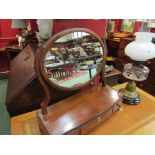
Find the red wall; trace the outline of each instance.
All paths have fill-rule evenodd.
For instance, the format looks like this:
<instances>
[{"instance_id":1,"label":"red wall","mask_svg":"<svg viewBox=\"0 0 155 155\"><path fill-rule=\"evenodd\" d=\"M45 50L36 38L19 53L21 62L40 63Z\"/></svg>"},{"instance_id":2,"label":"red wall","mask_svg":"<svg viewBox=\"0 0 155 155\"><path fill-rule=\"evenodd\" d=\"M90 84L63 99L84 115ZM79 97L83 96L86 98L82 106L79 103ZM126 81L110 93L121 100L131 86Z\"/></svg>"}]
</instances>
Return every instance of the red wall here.
<instances>
[{"instance_id":1,"label":"red wall","mask_svg":"<svg viewBox=\"0 0 155 155\"><path fill-rule=\"evenodd\" d=\"M58 19L56 20L55 18L53 28L53 34L54 34L63 30L70 28L86 28L90 29L95 32L101 37L103 37L105 33L106 25L106 20L104 19L97 20L89 19L60 19L62 20Z\"/></svg>"},{"instance_id":2,"label":"red wall","mask_svg":"<svg viewBox=\"0 0 155 155\"><path fill-rule=\"evenodd\" d=\"M81 28L87 28L92 30L97 33L102 38L105 33L106 24L106 20L104 19L97 20L89 19L62 19L56 20L55 18L53 28L53 32L54 34L65 29L78 27ZM17 29L12 29L11 26L11 19L0 19L0 38L4 38L15 37L18 33L19 35L19 30ZM36 20L32 19L33 20L30 20L32 28L32 32L33 31L37 30L37 27Z\"/></svg>"},{"instance_id":3,"label":"red wall","mask_svg":"<svg viewBox=\"0 0 155 155\"><path fill-rule=\"evenodd\" d=\"M17 29L12 29L11 26L12 19L0 19L0 38L8 38L17 37L15 36L19 34L19 30ZM32 33L33 32L37 30L37 24L35 19L31 19L30 21Z\"/></svg>"},{"instance_id":4,"label":"red wall","mask_svg":"<svg viewBox=\"0 0 155 155\"><path fill-rule=\"evenodd\" d=\"M69 28L73 28L77 27L82 28L87 28L92 30L97 33L100 37L103 37L105 33L106 24L106 20L104 19L97 20L89 19L54 19L53 31L53 35L54 34L58 32ZM10 38L15 37L18 33L19 35L19 30L17 29L12 29L11 26L11 19L0 19L0 38ZM115 31L119 31L121 25L122 19L113 19L115 22ZM38 31L37 28L36 20L35 19L31 19L30 21L32 30L34 33L34 31ZM138 31L140 24L137 20L135 24L134 32ZM151 32L155 32L155 29L151 29Z\"/></svg>"},{"instance_id":5,"label":"red wall","mask_svg":"<svg viewBox=\"0 0 155 155\"><path fill-rule=\"evenodd\" d=\"M82 28L87 28L92 30L97 33L100 37L103 37L105 33L106 25L106 20L104 19L97 20L89 19L58 19L60 20L56 19L54 21L53 30L53 34L57 33L58 32L69 28L73 28L77 27ZM11 28L11 24L12 20L10 19L0 19L0 39L9 38L11 39L12 37L14 38L19 34L19 30L17 29L13 29ZM31 26L32 32L37 31L37 26L35 18L30 20Z\"/></svg>"},{"instance_id":6,"label":"red wall","mask_svg":"<svg viewBox=\"0 0 155 155\"><path fill-rule=\"evenodd\" d=\"M17 29L13 29L11 28L11 24L12 20L10 19L0 19L0 38L5 38L16 37L17 34L19 34L19 30Z\"/></svg>"}]
</instances>

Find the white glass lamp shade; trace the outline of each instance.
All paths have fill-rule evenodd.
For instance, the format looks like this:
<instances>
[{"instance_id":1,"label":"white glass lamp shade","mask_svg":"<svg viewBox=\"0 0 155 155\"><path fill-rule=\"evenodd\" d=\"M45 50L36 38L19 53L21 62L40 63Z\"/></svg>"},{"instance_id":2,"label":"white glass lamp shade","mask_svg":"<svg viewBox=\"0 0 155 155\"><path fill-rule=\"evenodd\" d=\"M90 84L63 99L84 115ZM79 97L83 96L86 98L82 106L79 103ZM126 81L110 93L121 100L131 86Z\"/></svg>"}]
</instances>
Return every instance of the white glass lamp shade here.
<instances>
[{"instance_id":1,"label":"white glass lamp shade","mask_svg":"<svg viewBox=\"0 0 155 155\"><path fill-rule=\"evenodd\" d=\"M153 37L155 37L155 34L154 33L144 32L139 32L135 33L136 37L135 41L132 42L127 45L125 49L125 54L131 58L132 59L136 61L145 61L150 59L155 58L155 44L154 44L151 42Z\"/></svg>"},{"instance_id":2,"label":"white glass lamp shade","mask_svg":"<svg viewBox=\"0 0 155 155\"><path fill-rule=\"evenodd\" d=\"M52 34L53 24L53 20L51 19L37 19L38 28L39 30L39 34L42 38L46 39L50 38Z\"/></svg>"}]
</instances>

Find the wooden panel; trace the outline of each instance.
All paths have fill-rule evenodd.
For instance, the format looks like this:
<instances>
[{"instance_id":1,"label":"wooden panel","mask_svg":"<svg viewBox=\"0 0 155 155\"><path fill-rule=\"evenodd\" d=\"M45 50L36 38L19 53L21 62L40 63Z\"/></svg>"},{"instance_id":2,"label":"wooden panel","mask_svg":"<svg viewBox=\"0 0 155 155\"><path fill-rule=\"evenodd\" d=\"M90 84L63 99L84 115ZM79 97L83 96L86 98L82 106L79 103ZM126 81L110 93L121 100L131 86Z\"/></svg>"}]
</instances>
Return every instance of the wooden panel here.
<instances>
[{"instance_id":1,"label":"wooden panel","mask_svg":"<svg viewBox=\"0 0 155 155\"><path fill-rule=\"evenodd\" d=\"M113 107L112 107L104 113L99 116L93 120L81 127L81 134L86 134L96 127L102 122L108 118L112 113Z\"/></svg>"},{"instance_id":2,"label":"wooden panel","mask_svg":"<svg viewBox=\"0 0 155 155\"><path fill-rule=\"evenodd\" d=\"M8 83L7 98L7 103L11 101L15 96L18 92L20 92L27 83L33 79L35 75L34 66L34 59L35 57L31 46L29 44L25 49L18 54L16 58L12 60L10 70Z\"/></svg>"},{"instance_id":3,"label":"wooden panel","mask_svg":"<svg viewBox=\"0 0 155 155\"><path fill-rule=\"evenodd\" d=\"M112 110L115 103L119 100L119 97L117 91L115 91L108 86L104 87L100 86L96 87L94 87L90 89L73 96L61 101L54 105L48 107L48 114L46 118L45 119L41 112L38 112L37 116L42 130L44 129L43 134L54 134L67 134L71 131L77 128L79 128L84 124L96 118L101 114L105 114L104 115L105 118L109 116L109 113L106 113L107 109L112 115ZM95 122L92 124L96 124ZM112 108L111 110L108 109Z\"/></svg>"}]
</instances>

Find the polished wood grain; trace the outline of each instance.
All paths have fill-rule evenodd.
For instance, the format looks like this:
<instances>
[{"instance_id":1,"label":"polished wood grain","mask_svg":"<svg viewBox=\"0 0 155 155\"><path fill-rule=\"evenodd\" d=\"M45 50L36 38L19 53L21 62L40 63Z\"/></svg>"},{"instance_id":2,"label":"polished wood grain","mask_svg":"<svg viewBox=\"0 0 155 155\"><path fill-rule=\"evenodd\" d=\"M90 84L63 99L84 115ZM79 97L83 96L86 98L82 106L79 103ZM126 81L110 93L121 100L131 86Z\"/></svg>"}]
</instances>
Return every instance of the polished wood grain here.
<instances>
[{"instance_id":1,"label":"polished wood grain","mask_svg":"<svg viewBox=\"0 0 155 155\"><path fill-rule=\"evenodd\" d=\"M40 127L41 132L44 134L60 135L65 134L69 134L73 131L79 128L82 129L85 125L85 131L80 134L85 134L86 133L105 119L111 115L120 108L121 104L121 99L118 95L118 92L114 90L110 87L108 85L104 87L102 86L94 86L87 90L63 100L53 105L49 106L48 105L47 111L48 109L48 116L47 114L45 119L45 116L41 113L43 112L38 112L37 115ZM96 120L98 121L95 124L92 122ZM94 125L91 124L93 123Z\"/></svg>"},{"instance_id":2,"label":"polished wood grain","mask_svg":"<svg viewBox=\"0 0 155 155\"><path fill-rule=\"evenodd\" d=\"M88 133L86 134L99 134L103 135L109 134L107 135L117 134L115 135L122 134L155 134L155 97L154 97L142 90L138 88L137 87L137 91L140 93L141 97L141 103L138 105L128 105L122 104L121 110L114 114L105 121L99 125L99 126ZM38 111L34 111L14 117L11 120L11 134L16 135L22 134L23 135L29 134L30 135L40 134L38 123L36 116L36 112L41 110L36 110ZM114 88L118 90L118 89L126 87L126 83L115 86Z\"/></svg>"}]
</instances>

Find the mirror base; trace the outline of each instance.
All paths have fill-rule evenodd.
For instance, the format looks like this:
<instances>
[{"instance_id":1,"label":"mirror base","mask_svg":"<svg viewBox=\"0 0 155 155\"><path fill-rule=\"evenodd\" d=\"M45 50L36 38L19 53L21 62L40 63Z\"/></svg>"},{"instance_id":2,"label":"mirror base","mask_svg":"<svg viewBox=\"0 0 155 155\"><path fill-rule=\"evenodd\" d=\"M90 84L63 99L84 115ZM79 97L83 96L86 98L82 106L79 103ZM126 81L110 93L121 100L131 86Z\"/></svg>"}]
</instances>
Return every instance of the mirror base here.
<instances>
[{"instance_id":1,"label":"mirror base","mask_svg":"<svg viewBox=\"0 0 155 155\"><path fill-rule=\"evenodd\" d=\"M45 121L42 112L37 112L37 116L39 123L40 130L42 134L60 135L67 134L88 134L90 130L94 128L115 112L118 111L121 105L122 98L118 97L118 92L114 90L108 86L102 87L103 86L99 86L97 87L93 87L88 90L85 91L68 98L48 107L48 115Z\"/></svg>"}]
</instances>

